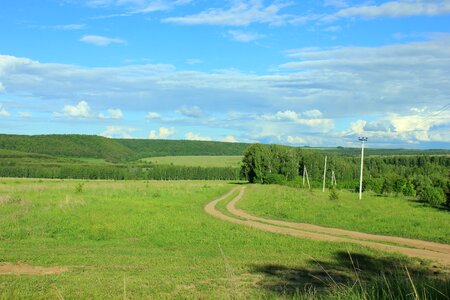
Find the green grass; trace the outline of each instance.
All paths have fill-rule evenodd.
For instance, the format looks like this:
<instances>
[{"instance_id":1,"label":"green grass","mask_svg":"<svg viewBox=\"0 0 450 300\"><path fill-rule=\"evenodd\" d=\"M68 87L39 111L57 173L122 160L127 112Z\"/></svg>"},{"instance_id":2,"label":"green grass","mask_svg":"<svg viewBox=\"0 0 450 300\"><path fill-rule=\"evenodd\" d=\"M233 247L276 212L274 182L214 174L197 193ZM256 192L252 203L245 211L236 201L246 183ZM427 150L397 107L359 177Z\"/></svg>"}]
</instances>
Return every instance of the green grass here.
<instances>
[{"instance_id":1,"label":"green grass","mask_svg":"<svg viewBox=\"0 0 450 300\"><path fill-rule=\"evenodd\" d=\"M411 198L399 197L382 197L369 192L363 194L363 199L359 202L358 194L343 190L338 191L339 199L334 201L329 199L328 189L324 194L321 189L311 192L305 189L299 189L275 185L250 185L244 198L236 206L256 215L276 219L288 220L370 233L408 237L446 243L450 243L450 212L430 207Z\"/></svg>"},{"instance_id":2,"label":"green grass","mask_svg":"<svg viewBox=\"0 0 450 300\"><path fill-rule=\"evenodd\" d=\"M174 165L178 166L201 167L227 167L240 168L243 156L166 156L164 157L153 157L141 159L146 162L150 162L156 164Z\"/></svg>"},{"instance_id":3,"label":"green grass","mask_svg":"<svg viewBox=\"0 0 450 300\"><path fill-rule=\"evenodd\" d=\"M402 265L407 265L417 285L427 283L445 294L450 292L449 280L442 274L433 274L424 267L428 263L391 254L385 254L359 246L306 240L268 233L219 220L204 213L203 208L206 203L230 190L234 186L225 182L213 181L148 182L142 181L95 181L0 179L0 261L41 266L65 266L69 271L56 275L0 275L0 299L34 299L63 298L67 299L144 298L196 298L217 299L238 298L306 298L312 294L324 298L362 298L376 293L382 284L379 274L394 271ZM360 285L351 288L356 279L355 270L350 263L349 253L355 261L361 263ZM413 292L401 272L402 290L398 293L406 295ZM394 276L386 275L390 283L397 282Z\"/></svg>"}]
</instances>

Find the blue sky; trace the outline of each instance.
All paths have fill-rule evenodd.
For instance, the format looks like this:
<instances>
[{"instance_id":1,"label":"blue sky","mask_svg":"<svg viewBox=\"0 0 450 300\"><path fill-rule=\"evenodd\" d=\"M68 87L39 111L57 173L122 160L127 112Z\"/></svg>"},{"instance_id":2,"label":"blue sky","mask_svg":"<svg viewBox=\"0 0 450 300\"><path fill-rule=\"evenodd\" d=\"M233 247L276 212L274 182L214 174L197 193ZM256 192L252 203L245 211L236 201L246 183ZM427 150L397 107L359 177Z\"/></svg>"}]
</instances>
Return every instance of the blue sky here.
<instances>
[{"instance_id":1,"label":"blue sky","mask_svg":"<svg viewBox=\"0 0 450 300\"><path fill-rule=\"evenodd\" d=\"M369 147L438 148L450 149L450 0L349 1L345 0L264 1L258 0L207 1L203 0L28 0L20 1L4 0L0 7L0 133L43 134L62 133L95 134L109 137L182 139L276 143L303 146L357 146L357 136L369 136Z\"/></svg>"}]
</instances>

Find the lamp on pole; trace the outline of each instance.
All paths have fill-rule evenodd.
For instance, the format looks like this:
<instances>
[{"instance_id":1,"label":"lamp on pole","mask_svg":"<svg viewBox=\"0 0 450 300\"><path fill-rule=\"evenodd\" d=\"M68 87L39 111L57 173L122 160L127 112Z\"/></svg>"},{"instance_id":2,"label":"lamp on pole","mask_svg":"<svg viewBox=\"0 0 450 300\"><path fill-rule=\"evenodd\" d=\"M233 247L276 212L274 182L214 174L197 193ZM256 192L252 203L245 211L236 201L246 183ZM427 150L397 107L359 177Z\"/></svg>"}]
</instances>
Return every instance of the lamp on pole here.
<instances>
[{"instance_id":1,"label":"lamp on pole","mask_svg":"<svg viewBox=\"0 0 450 300\"><path fill-rule=\"evenodd\" d=\"M359 200L363 199L362 198L362 190L363 174L363 170L364 152L364 143L367 142L368 138L366 137L359 137L359 141L362 143L361 154L361 164L360 179L359 196Z\"/></svg>"}]
</instances>

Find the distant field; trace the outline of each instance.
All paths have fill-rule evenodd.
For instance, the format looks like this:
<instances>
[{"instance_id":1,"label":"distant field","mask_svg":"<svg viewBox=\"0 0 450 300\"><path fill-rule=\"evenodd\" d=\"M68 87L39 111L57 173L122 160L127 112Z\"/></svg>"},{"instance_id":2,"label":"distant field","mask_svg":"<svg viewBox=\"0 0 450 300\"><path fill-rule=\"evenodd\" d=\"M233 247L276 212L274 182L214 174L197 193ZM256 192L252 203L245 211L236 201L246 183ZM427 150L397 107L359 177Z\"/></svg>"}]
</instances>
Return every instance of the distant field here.
<instances>
[{"instance_id":1,"label":"distant field","mask_svg":"<svg viewBox=\"0 0 450 300\"><path fill-rule=\"evenodd\" d=\"M156 164L171 164L181 166L186 166L193 167L197 166L202 167L228 167L239 168L243 157L241 156L168 156L164 157L153 157L142 159L142 161L149 162Z\"/></svg>"},{"instance_id":2,"label":"distant field","mask_svg":"<svg viewBox=\"0 0 450 300\"><path fill-rule=\"evenodd\" d=\"M377 299L383 282L389 282L396 289L389 299L399 299L397 289L402 286L404 295L414 293L402 267L406 265L421 296L424 283L444 293L450 292L448 280L435 269L433 274L425 268L428 263L394 254L386 254L357 245L314 241L269 233L219 220L205 213L203 209L205 204L230 190L235 185L217 181L120 181L89 181L0 179L0 299L133 299L137 298L156 299L276 299L284 298L309 299L316 297L324 299ZM273 196L280 196L280 192L261 187L261 192L275 192ZM389 275L398 269L401 275ZM382 280L378 275L382 272L387 275ZM358 263L358 272L351 266ZM393 293L388 288L380 292ZM433 299L429 296L420 298Z\"/></svg>"}]
</instances>

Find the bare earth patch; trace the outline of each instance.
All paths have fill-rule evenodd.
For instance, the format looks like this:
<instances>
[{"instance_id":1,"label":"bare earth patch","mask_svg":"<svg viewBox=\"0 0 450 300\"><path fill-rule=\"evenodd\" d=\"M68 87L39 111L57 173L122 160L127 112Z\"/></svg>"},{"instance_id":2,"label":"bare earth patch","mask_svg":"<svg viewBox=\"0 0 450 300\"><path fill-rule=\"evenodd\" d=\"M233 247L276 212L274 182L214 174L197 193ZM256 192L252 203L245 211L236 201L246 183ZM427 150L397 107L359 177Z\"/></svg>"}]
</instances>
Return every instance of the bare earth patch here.
<instances>
[{"instance_id":1,"label":"bare earth patch","mask_svg":"<svg viewBox=\"0 0 450 300\"><path fill-rule=\"evenodd\" d=\"M6 262L2 262L4 263L0 263L0 275L50 275L59 274L68 270L68 268L64 267L51 267L35 266L24 264L20 264L22 263L17 264Z\"/></svg>"}]
</instances>

